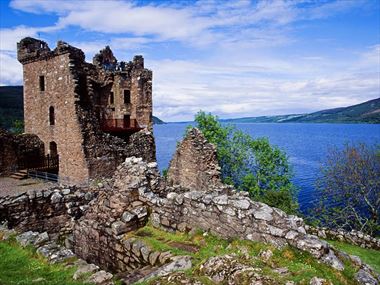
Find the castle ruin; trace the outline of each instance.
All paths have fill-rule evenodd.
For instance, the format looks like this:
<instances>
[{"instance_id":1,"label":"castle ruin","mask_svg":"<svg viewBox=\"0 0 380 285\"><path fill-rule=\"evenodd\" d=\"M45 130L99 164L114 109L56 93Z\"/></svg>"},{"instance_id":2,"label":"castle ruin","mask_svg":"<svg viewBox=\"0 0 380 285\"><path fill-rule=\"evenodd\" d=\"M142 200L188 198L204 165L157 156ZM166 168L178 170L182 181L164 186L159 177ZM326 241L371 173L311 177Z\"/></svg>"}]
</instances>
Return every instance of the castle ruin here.
<instances>
[{"instance_id":1,"label":"castle ruin","mask_svg":"<svg viewBox=\"0 0 380 285\"><path fill-rule=\"evenodd\" d=\"M153 136L150 132L152 125L152 72L144 67L144 60L142 56L135 56L131 62L118 62L108 46L95 55L92 64L85 61L85 55L81 50L61 41L57 42L57 46L53 51L49 48L46 42L28 37L20 41L17 45L17 56L23 67L24 89L24 110L25 132L36 135L44 142L45 154L53 158L59 158L54 168L48 170L59 174L60 180L73 183L82 183L97 177L111 176L116 168L127 156L136 155L145 157L147 161L155 161L155 152Z\"/></svg>"}]
</instances>

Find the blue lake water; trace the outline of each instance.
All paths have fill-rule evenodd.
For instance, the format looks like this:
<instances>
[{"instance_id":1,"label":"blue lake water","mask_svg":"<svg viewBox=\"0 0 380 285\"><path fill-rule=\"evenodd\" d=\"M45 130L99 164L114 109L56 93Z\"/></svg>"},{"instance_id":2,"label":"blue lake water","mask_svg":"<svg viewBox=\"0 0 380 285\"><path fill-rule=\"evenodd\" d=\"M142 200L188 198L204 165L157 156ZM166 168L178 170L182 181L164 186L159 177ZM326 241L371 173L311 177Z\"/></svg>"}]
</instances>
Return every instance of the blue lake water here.
<instances>
[{"instance_id":1,"label":"blue lake water","mask_svg":"<svg viewBox=\"0 0 380 285\"><path fill-rule=\"evenodd\" d=\"M315 180L320 171L321 166L329 149L335 146L339 148L343 147L345 143L363 142L370 144L380 144L380 124L312 124L290 123L279 124L273 123L244 123L242 124L235 124L236 127L249 134L253 137L267 137L271 144L275 144L287 153L290 163L293 167L294 177L293 182L299 189L298 199L300 204L301 210L306 210L315 199L314 190L314 186ZM180 123L176 124L155 125L154 129L157 151L157 159L160 170L167 168L176 148L177 141L181 140L185 131L187 124Z\"/></svg>"}]
</instances>

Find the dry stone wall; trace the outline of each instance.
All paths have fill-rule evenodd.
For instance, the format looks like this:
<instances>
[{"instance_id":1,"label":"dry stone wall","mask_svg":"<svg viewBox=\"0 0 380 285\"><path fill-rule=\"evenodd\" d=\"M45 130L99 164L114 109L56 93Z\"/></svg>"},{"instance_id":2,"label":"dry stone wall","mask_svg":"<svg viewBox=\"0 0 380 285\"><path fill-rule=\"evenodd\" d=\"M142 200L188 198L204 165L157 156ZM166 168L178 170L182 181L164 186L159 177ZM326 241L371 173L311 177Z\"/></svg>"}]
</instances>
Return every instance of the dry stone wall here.
<instances>
[{"instance_id":1,"label":"dry stone wall","mask_svg":"<svg viewBox=\"0 0 380 285\"><path fill-rule=\"evenodd\" d=\"M91 192L86 189L81 189L74 186L69 187L55 187L50 189L38 191L34 190L23 193L17 196L10 196L0 197L0 221L7 222L8 226L15 229L20 232L31 231L48 232L49 234L66 235L72 232L75 219L78 219L85 212L88 207L88 203L95 197L96 193Z\"/></svg>"},{"instance_id":2,"label":"dry stone wall","mask_svg":"<svg viewBox=\"0 0 380 285\"><path fill-rule=\"evenodd\" d=\"M323 239L335 240L344 241L344 242L359 246L363 248L370 248L380 250L380 239L371 236L366 234L359 231L351 230L353 231L346 231L342 229L333 230L328 228L307 226L305 228L308 233L315 235Z\"/></svg>"}]
</instances>

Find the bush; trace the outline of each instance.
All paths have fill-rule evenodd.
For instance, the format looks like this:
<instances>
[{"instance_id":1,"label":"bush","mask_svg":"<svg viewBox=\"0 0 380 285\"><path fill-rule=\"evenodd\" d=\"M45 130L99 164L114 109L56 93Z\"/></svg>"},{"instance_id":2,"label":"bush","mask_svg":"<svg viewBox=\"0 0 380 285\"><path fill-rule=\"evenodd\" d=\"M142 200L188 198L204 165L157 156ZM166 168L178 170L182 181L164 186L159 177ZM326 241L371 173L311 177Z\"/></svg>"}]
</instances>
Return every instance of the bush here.
<instances>
[{"instance_id":1,"label":"bush","mask_svg":"<svg viewBox=\"0 0 380 285\"><path fill-rule=\"evenodd\" d=\"M322 225L333 228L339 227L349 230L355 229L372 235L380 232L380 146L374 146L371 147L365 144L356 144L354 145L347 145L341 150L334 148L329 151L325 165L320 176L317 181L317 193L319 198L319 202L314 209L313 213L320 221Z\"/></svg>"},{"instance_id":2,"label":"bush","mask_svg":"<svg viewBox=\"0 0 380 285\"><path fill-rule=\"evenodd\" d=\"M268 139L264 138L254 139L232 126L222 126L217 117L201 111L195 116L196 125L202 132L208 141L216 145L218 161L221 167L222 182L232 185L239 190L249 192L252 199L266 203L270 205L281 209L288 213L295 213L299 207L297 206L295 186L290 182L292 175L286 154L277 147L270 145Z\"/></svg>"}]
</instances>

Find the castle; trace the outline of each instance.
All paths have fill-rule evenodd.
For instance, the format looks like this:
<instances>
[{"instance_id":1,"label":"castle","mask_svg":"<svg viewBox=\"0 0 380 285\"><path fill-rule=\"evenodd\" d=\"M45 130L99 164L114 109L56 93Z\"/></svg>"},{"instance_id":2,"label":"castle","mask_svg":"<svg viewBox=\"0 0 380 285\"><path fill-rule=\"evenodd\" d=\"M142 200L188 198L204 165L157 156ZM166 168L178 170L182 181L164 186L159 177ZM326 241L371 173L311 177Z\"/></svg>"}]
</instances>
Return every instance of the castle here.
<instances>
[{"instance_id":1,"label":"castle","mask_svg":"<svg viewBox=\"0 0 380 285\"><path fill-rule=\"evenodd\" d=\"M108 46L95 55L92 64L85 61L85 55L81 50L61 41L57 42L57 46L53 51L49 48L46 42L28 37L21 40L17 45L17 53L18 59L23 66L24 90L24 110L25 132L37 135L43 142L46 155L58 159L54 169L48 169L58 174L61 180L77 184L85 182L92 178L110 176L116 168L127 156L136 155L142 156L141 145L145 148L144 153L148 161L155 160L153 136L149 134L152 124L152 72L144 67L144 60L142 56L135 56L131 62L118 62Z\"/></svg>"}]
</instances>

